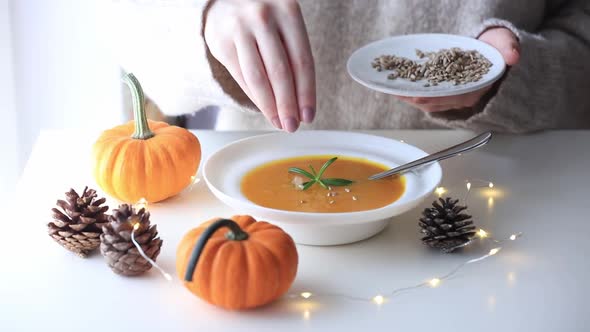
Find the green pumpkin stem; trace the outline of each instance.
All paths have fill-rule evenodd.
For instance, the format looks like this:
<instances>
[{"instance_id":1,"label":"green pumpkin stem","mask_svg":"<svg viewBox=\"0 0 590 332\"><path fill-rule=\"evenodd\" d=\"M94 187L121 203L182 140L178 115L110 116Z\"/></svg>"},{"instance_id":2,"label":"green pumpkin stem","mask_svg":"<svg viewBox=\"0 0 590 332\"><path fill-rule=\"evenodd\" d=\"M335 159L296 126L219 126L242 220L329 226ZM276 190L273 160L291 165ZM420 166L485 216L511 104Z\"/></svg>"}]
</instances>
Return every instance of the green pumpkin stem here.
<instances>
[{"instance_id":1,"label":"green pumpkin stem","mask_svg":"<svg viewBox=\"0 0 590 332\"><path fill-rule=\"evenodd\" d=\"M130 89L132 97L133 108L135 128L132 138L145 140L150 138L155 135L150 129L148 123L145 108L145 100L143 91L141 86L139 82L135 76L131 72L123 77L123 81L127 84Z\"/></svg>"},{"instance_id":2,"label":"green pumpkin stem","mask_svg":"<svg viewBox=\"0 0 590 332\"><path fill-rule=\"evenodd\" d=\"M220 219L209 226L201 235L197 242L197 243L192 252L185 275L184 280L188 282L192 281L194 272L201 254L206 244L212 235L219 229L223 227L229 228L229 230L225 236L228 240L235 241L242 241L248 239L248 233L244 232L237 223L229 219Z\"/></svg>"}]
</instances>

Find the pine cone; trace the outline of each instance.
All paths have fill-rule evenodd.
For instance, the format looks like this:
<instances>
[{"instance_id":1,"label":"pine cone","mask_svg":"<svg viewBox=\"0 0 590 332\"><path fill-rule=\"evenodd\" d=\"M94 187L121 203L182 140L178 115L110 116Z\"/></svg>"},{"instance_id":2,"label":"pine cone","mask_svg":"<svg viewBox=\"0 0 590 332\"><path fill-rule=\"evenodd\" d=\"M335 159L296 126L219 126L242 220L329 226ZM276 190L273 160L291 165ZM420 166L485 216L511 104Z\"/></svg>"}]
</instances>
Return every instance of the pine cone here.
<instances>
[{"instance_id":1,"label":"pine cone","mask_svg":"<svg viewBox=\"0 0 590 332\"><path fill-rule=\"evenodd\" d=\"M421 233L427 235L421 239L426 244L433 248L440 249L444 252L450 252L469 243L475 234L475 227L470 215L461 212L468 208L457 204L459 200L453 200L448 197L445 199L439 198L439 201L433 201L433 208L426 208L423 212L423 216L420 220Z\"/></svg>"},{"instance_id":2,"label":"pine cone","mask_svg":"<svg viewBox=\"0 0 590 332\"><path fill-rule=\"evenodd\" d=\"M85 188L81 196L73 189L66 193L66 200L58 200L56 204L61 208L61 212L58 208L52 208L53 222L48 223L48 233L52 238L64 247L82 257L86 257L93 250L99 247L103 224L107 222L107 215L104 213L110 208L107 206L101 206L106 200L105 198L97 199L96 190Z\"/></svg>"},{"instance_id":3,"label":"pine cone","mask_svg":"<svg viewBox=\"0 0 590 332\"><path fill-rule=\"evenodd\" d=\"M163 241L159 238L156 226L150 226L149 213L143 208L137 211L131 205L125 204L121 204L118 209L114 209L108 223L103 226L103 233L100 238L101 240L100 250L102 255L106 258L108 264L114 272L122 275L131 276L139 275L149 270L152 266L148 261L141 256L137 248L132 241L132 232L135 240L141 247L144 253L151 259L155 261L159 253Z\"/></svg>"}]
</instances>

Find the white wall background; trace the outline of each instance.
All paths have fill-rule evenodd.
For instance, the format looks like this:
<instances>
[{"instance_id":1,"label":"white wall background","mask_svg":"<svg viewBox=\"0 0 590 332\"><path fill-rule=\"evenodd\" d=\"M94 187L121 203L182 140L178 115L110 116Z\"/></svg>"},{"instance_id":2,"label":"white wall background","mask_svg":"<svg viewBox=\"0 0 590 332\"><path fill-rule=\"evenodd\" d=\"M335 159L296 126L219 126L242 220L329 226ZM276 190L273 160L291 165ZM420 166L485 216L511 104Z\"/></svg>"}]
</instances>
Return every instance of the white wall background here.
<instances>
[{"instance_id":1,"label":"white wall background","mask_svg":"<svg viewBox=\"0 0 590 332\"><path fill-rule=\"evenodd\" d=\"M2 117L0 128L3 154L7 151L7 156L16 155L10 174L1 178L4 189L15 182L15 176L24 165L40 131L46 129L90 128L105 129L122 122L120 74L119 68L106 50L103 36L104 24L108 22L107 0L0 0L0 85ZM63 163L73 154L64 147ZM4 144L15 140L15 144Z\"/></svg>"},{"instance_id":2,"label":"white wall background","mask_svg":"<svg viewBox=\"0 0 590 332\"><path fill-rule=\"evenodd\" d=\"M9 189L14 186L19 169L19 150L17 144L17 129L16 125L17 117L15 108L13 79L14 77L11 39L12 40L9 0L0 0L0 153L3 157L2 167L0 167L0 200L4 200L5 196Z\"/></svg>"}]
</instances>

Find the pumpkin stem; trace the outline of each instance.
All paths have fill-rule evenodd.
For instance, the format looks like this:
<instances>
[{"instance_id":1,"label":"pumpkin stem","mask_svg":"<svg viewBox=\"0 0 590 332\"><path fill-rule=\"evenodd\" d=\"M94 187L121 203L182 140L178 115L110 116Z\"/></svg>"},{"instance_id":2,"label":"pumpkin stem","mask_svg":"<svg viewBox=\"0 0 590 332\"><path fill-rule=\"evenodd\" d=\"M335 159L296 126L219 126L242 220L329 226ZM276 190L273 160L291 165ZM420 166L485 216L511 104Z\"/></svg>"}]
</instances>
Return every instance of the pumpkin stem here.
<instances>
[{"instance_id":1,"label":"pumpkin stem","mask_svg":"<svg viewBox=\"0 0 590 332\"><path fill-rule=\"evenodd\" d=\"M228 219L220 219L209 226L201 235L197 243L192 252L184 279L188 282L192 281L194 272L201 254L206 244L212 235L219 229L223 227L226 227L230 229L225 236L228 240L237 241L242 241L248 239L248 233L244 232L235 221Z\"/></svg>"},{"instance_id":2,"label":"pumpkin stem","mask_svg":"<svg viewBox=\"0 0 590 332\"><path fill-rule=\"evenodd\" d=\"M141 86L138 80L132 73L129 73L123 77L123 81L127 84L131 91L133 108L134 116L135 130L133 134L132 133L132 138L145 140L150 138L155 135L150 129L148 123L145 108L145 103L144 94Z\"/></svg>"}]
</instances>

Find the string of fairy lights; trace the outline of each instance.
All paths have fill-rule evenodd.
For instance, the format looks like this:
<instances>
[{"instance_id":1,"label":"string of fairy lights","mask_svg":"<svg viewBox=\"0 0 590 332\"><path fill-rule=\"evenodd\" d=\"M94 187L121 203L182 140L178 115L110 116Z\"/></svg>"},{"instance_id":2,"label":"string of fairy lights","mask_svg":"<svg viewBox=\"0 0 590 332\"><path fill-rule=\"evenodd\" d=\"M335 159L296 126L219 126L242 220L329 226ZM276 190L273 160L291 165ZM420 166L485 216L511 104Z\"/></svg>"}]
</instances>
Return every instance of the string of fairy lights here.
<instances>
[{"instance_id":1,"label":"string of fairy lights","mask_svg":"<svg viewBox=\"0 0 590 332\"><path fill-rule=\"evenodd\" d=\"M288 297L294 299L301 299L306 300L333 297L354 301L372 303L380 306L401 293L422 288L434 288L438 287L445 281L450 279L469 265L483 261L498 254L509 242L517 241L523 234L521 231L513 234L504 239L499 239L495 238L487 231L480 228L476 233L474 238L462 246L469 245L478 239L489 241L493 246L481 256L467 260L459 264L444 274L427 279L416 284L393 289L386 293L377 294L371 297L356 296L344 293L330 293L306 291L298 293L290 293ZM473 179L465 181L466 191L463 201L465 205L473 188L486 188L493 189L495 183L479 179ZM440 197L449 191L444 187L440 186L435 189L434 193ZM304 318L309 318L310 313L307 310L304 314ZM475 187L473 183L476 183Z\"/></svg>"},{"instance_id":2,"label":"string of fairy lights","mask_svg":"<svg viewBox=\"0 0 590 332\"><path fill-rule=\"evenodd\" d=\"M438 276L433 277L414 284L393 289L388 292L379 294L369 297L357 296L352 294L332 292L317 292L309 290L301 292L287 294L287 298L293 299L306 300L326 298L339 298L352 301L371 303L380 306L384 304L392 298L402 293L423 288L436 288L453 277L468 266L488 259L498 254L511 242L518 240L524 234L520 232L514 233L506 238L500 239L493 237L490 232L480 228L476 233L474 238L462 246L467 246L471 244L476 240L483 240L488 241L492 247L479 257L469 259L457 265L447 272ZM466 191L463 200L466 205L472 189L483 188L493 189L495 186L493 182L477 179L465 180ZM141 256L157 268L167 281L171 281L172 277L146 255L139 244L135 241L134 232L139 228L139 224L135 224L131 235L133 244L136 246ZM135 205L135 209L148 208L148 202L142 198ZM447 188L440 186L435 189L434 193L440 197L448 192ZM190 185L188 190L191 191L196 184L201 181L198 177L192 176ZM309 318L310 313L307 310L304 314L304 318Z\"/></svg>"},{"instance_id":3,"label":"string of fairy lights","mask_svg":"<svg viewBox=\"0 0 590 332\"><path fill-rule=\"evenodd\" d=\"M445 274L431 278L413 285L397 288L392 290L387 293L377 294L371 297L356 296L343 293L329 293L305 291L300 293L292 293L288 295L291 298L299 298L306 299L328 297L336 297L354 301L373 303L379 305L383 304L393 297L401 293L422 288L435 288L441 285L443 281L450 279L470 264L476 263L487 259L498 254L504 248L501 246L495 246L483 255L476 258L470 259L456 266L451 270ZM516 233L511 235L507 238L501 240L493 238L485 230L481 229L477 232L477 237L488 240L496 245L509 241L514 241L521 237L522 233Z\"/></svg>"}]
</instances>

